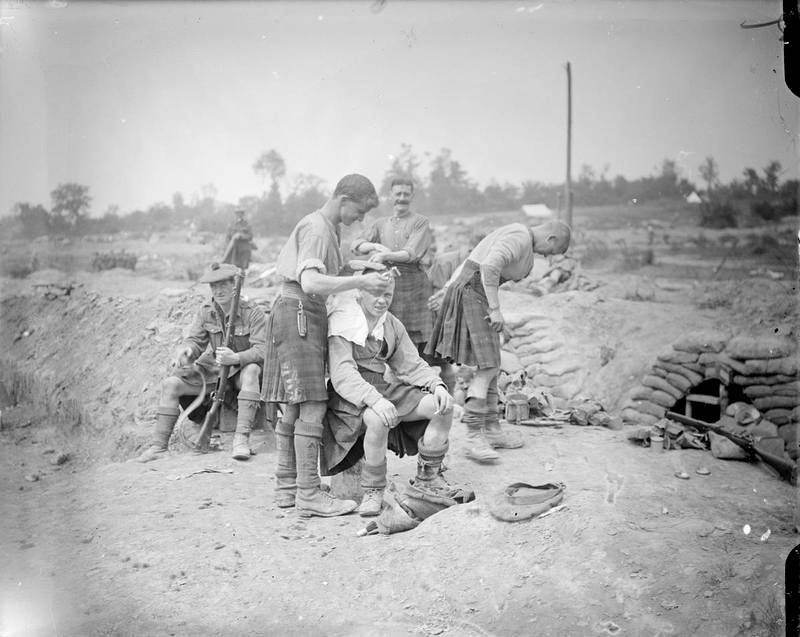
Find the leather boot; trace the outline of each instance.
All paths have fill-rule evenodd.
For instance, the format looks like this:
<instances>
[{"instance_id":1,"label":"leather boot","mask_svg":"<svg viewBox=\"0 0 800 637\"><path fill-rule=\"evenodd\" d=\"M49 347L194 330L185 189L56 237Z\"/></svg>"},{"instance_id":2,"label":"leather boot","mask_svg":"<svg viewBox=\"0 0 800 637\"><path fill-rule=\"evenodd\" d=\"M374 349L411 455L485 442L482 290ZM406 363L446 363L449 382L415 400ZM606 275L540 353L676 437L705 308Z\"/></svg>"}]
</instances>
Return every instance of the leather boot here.
<instances>
[{"instance_id":1,"label":"leather boot","mask_svg":"<svg viewBox=\"0 0 800 637\"><path fill-rule=\"evenodd\" d=\"M487 441L492 448L514 449L524 446L524 442L522 436L519 431L505 430L501 429L499 422L497 382L495 378L490 385L487 394L487 413L484 428L484 434Z\"/></svg>"},{"instance_id":2,"label":"leather boot","mask_svg":"<svg viewBox=\"0 0 800 637\"><path fill-rule=\"evenodd\" d=\"M251 450L249 446L249 438L252 427L260 402L260 395L258 392L240 391L238 398L238 409L236 429L233 437L232 448L232 458L238 460L248 460L251 455Z\"/></svg>"},{"instance_id":3,"label":"leather boot","mask_svg":"<svg viewBox=\"0 0 800 637\"><path fill-rule=\"evenodd\" d=\"M427 447L421 439L418 443L417 473L413 482L418 485L429 490L439 490L443 489L448 490L451 488L442 475L443 470L442 463L449 446L447 440L441 447Z\"/></svg>"},{"instance_id":4,"label":"leather boot","mask_svg":"<svg viewBox=\"0 0 800 637\"><path fill-rule=\"evenodd\" d=\"M167 453L168 445L172 432L179 415L179 409L175 407L159 406L157 410L157 417L153 432L151 444L144 452L135 459L136 462L144 463L161 458L166 457Z\"/></svg>"},{"instance_id":5,"label":"leather boot","mask_svg":"<svg viewBox=\"0 0 800 637\"><path fill-rule=\"evenodd\" d=\"M360 485L364 491L362 501L356 510L361 517L372 517L376 516L380 513L383 500L383 495L387 482L386 478L387 464L385 457L383 461L380 465L370 465L365 462L362 468Z\"/></svg>"},{"instance_id":6,"label":"leather boot","mask_svg":"<svg viewBox=\"0 0 800 637\"><path fill-rule=\"evenodd\" d=\"M465 456L480 463L498 460L500 456L495 452L486 439L483 432L486 415L485 410L486 401L482 399L471 397L466 400L464 411L461 419L467 429Z\"/></svg>"},{"instance_id":7,"label":"leather boot","mask_svg":"<svg viewBox=\"0 0 800 637\"><path fill-rule=\"evenodd\" d=\"M319 475L318 462L323 427L322 423L309 422L298 419L295 423L295 432L294 441L297 469L297 489L295 506L299 515L303 517L319 516L328 517L343 515L352 512L357 506L356 501L338 499L320 489L321 480Z\"/></svg>"},{"instance_id":8,"label":"leather boot","mask_svg":"<svg viewBox=\"0 0 800 637\"><path fill-rule=\"evenodd\" d=\"M296 481L297 473L294 440L294 423L286 423L282 419L277 421L275 429L275 435L277 454L275 497L276 506L280 508L295 507Z\"/></svg>"}]
</instances>

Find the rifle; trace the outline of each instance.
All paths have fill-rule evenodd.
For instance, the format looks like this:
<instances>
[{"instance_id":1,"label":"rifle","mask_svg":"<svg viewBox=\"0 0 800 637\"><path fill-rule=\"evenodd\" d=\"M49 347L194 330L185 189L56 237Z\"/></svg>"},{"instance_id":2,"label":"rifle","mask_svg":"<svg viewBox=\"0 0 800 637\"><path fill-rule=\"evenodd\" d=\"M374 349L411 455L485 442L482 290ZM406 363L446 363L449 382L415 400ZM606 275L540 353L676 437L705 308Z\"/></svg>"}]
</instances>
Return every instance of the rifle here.
<instances>
[{"instance_id":1,"label":"rifle","mask_svg":"<svg viewBox=\"0 0 800 637\"><path fill-rule=\"evenodd\" d=\"M754 441L751 436L738 434L728 431L722 427L691 418L668 410L665 417L679 423L693 427L701 431L711 431L728 439L736 444L746 452L751 460L758 459L769 465L779 473L780 477L794 485L797 483L797 467L795 463L759 448L758 442Z\"/></svg>"},{"instance_id":2,"label":"rifle","mask_svg":"<svg viewBox=\"0 0 800 637\"><path fill-rule=\"evenodd\" d=\"M221 365L216 388L211 395L212 403L205 417L204 421L194 445L195 450L201 453L207 452L212 429L218 423L220 410L228 385L228 376L231 365ZM234 321L238 312L241 289L244 277L240 268L234 278L234 291L228 318L223 336L223 347L231 348L233 343Z\"/></svg>"}]
</instances>

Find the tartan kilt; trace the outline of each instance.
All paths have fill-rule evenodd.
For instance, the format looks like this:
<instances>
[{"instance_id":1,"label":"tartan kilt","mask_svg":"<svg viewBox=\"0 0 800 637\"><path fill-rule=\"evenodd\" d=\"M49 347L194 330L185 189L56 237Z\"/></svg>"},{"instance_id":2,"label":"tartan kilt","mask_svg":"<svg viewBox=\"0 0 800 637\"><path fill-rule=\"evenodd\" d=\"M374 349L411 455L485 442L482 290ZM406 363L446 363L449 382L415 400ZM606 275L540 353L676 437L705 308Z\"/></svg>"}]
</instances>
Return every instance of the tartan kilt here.
<instances>
[{"instance_id":1,"label":"tartan kilt","mask_svg":"<svg viewBox=\"0 0 800 637\"><path fill-rule=\"evenodd\" d=\"M363 437L366 431L366 427L363 422L363 414L366 408L357 406L340 396L330 384L327 412L324 418L323 443L320 456L321 475L333 475L352 467L363 455ZM396 407L400 419L406 417L414 411L425 394L420 388L400 382L386 383L381 375L367 370L360 370L362 376ZM399 456L418 454L418 442L423 436L428 424L427 420L401 422L389 432L387 447Z\"/></svg>"},{"instance_id":2,"label":"tartan kilt","mask_svg":"<svg viewBox=\"0 0 800 637\"><path fill-rule=\"evenodd\" d=\"M416 264L390 264L396 266L401 274L395 281L394 297L389 311L401 321L415 345L426 343L430 339L433 323L431 313L427 306L427 302L433 291L432 285L426 273Z\"/></svg>"},{"instance_id":3,"label":"tartan kilt","mask_svg":"<svg viewBox=\"0 0 800 637\"><path fill-rule=\"evenodd\" d=\"M482 283L478 264L467 259L457 279L448 287L435 323L431 338L424 352L429 355L439 356L451 362L485 368L500 367L500 345L499 334L492 329L488 320L488 303Z\"/></svg>"},{"instance_id":4,"label":"tartan kilt","mask_svg":"<svg viewBox=\"0 0 800 637\"><path fill-rule=\"evenodd\" d=\"M327 314L325 304L309 300L302 301L307 320L307 334L304 338L298 334L297 317L299 298L279 295L273 303L267 322L267 339L261 391L261 399L266 402L297 404L310 401L326 402L328 398L325 375L327 352Z\"/></svg>"}]
</instances>

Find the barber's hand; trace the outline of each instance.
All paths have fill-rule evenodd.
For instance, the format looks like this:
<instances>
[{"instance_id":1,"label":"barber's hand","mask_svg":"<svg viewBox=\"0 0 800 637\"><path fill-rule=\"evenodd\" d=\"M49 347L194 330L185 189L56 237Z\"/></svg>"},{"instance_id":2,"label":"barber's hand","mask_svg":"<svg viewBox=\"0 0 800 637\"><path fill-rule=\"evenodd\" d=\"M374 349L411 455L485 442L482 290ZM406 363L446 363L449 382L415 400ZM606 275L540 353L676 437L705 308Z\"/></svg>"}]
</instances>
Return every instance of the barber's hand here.
<instances>
[{"instance_id":1,"label":"barber's hand","mask_svg":"<svg viewBox=\"0 0 800 637\"><path fill-rule=\"evenodd\" d=\"M446 290L442 289L433 294L427 301L427 308L435 312L439 312L441 309L443 300Z\"/></svg>"},{"instance_id":2,"label":"barber's hand","mask_svg":"<svg viewBox=\"0 0 800 637\"><path fill-rule=\"evenodd\" d=\"M399 417L396 408L391 402L384 398L381 398L370 408L376 412L381 419L385 427L392 429L399 423Z\"/></svg>"},{"instance_id":3,"label":"barber's hand","mask_svg":"<svg viewBox=\"0 0 800 637\"><path fill-rule=\"evenodd\" d=\"M499 308L498 309L492 310L489 315L488 318L490 325L493 330L498 332L502 332L505 324L504 318Z\"/></svg>"},{"instance_id":4,"label":"barber's hand","mask_svg":"<svg viewBox=\"0 0 800 637\"><path fill-rule=\"evenodd\" d=\"M382 252L378 252L376 251L370 256L368 260L371 262L379 263L383 263L384 261L384 257L386 253L386 251Z\"/></svg>"},{"instance_id":5,"label":"barber's hand","mask_svg":"<svg viewBox=\"0 0 800 637\"><path fill-rule=\"evenodd\" d=\"M178 368L187 366L191 364L192 360L192 348L187 346L176 351L175 358L172 363L172 368Z\"/></svg>"},{"instance_id":6,"label":"barber's hand","mask_svg":"<svg viewBox=\"0 0 800 637\"><path fill-rule=\"evenodd\" d=\"M378 243L368 243L369 251L379 253L384 253L390 251L388 247L382 244Z\"/></svg>"},{"instance_id":7,"label":"barber's hand","mask_svg":"<svg viewBox=\"0 0 800 637\"><path fill-rule=\"evenodd\" d=\"M391 275L386 272L382 273L372 272L373 273L366 274L358 278L360 282L360 289L364 290L373 295L379 295L386 291L390 285L391 280Z\"/></svg>"},{"instance_id":8,"label":"barber's hand","mask_svg":"<svg viewBox=\"0 0 800 637\"><path fill-rule=\"evenodd\" d=\"M239 354L226 347L218 347L215 352L216 362L220 365L237 365L240 363Z\"/></svg>"},{"instance_id":9,"label":"barber's hand","mask_svg":"<svg viewBox=\"0 0 800 637\"><path fill-rule=\"evenodd\" d=\"M443 385L437 385L433 392L433 396L436 402L436 412L441 415L449 413L452 408L454 398L449 393Z\"/></svg>"}]
</instances>

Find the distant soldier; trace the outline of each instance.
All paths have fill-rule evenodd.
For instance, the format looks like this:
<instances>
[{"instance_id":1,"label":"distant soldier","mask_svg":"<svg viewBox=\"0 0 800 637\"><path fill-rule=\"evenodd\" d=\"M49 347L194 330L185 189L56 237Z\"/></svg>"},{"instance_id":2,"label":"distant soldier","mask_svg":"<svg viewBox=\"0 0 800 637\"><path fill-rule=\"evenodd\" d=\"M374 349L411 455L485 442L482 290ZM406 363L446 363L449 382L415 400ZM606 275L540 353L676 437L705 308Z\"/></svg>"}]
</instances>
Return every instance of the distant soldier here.
<instances>
[{"instance_id":1,"label":"distant soldier","mask_svg":"<svg viewBox=\"0 0 800 637\"><path fill-rule=\"evenodd\" d=\"M234 278L238 270L234 265L214 263L198 281L210 285L212 298L201 306L196 315L188 335L176 351L172 365L173 371L163 382L151 445L135 460L145 462L165 457L170 437L179 415L180 398L184 396L197 396L201 393L204 377L207 387L214 388L222 365L230 365L229 378L232 386L239 390L237 423L233 441L232 458L239 460L250 459L249 436L260 401L260 375L265 354L266 318L263 310L243 299L239 300L238 315L233 319L233 348L223 347L223 333L228 320L234 292Z\"/></svg>"},{"instance_id":2,"label":"distant soldier","mask_svg":"<svg viewBox=\"0 0 800 637\"><path fill-rule=\"evenodd\" d=\"M245 209L236 209L234 213L235 217L234 221L229 226L226 237L228 242L222 262L232 264L246 271L250 263L252 250L254 249L252 229L245 217Z\"/></svg>"},{"instance_id":3,"label":"distant soldier","mask_svg":"<svg viewBox=\"0 0 800 637\"><path fill-rule=\"evenodd\" d=\"M411 211L410 206L414 196L414 186L412 180L405 178L395 178L391 183L391 197L393 204L393 216L378 219L352 242L352 248L355 253L370 254L369 260L398 268L401 275L396 281L393 301L389 309L394 316L401 321L415 345L421 353L430 337L432 326L432 316L427 310L427 301L432 292L431 283L425 270L433 239L433 235L428 218Z\"/></svg>"},{"instance_id":4,"label":"distant soldier","mask_svg":"<svg viewBox=\"0 0 800 637\"><path fill-rule=\"evenodd\" d=\"M496 229L481 240L450 278L426 353L439 356L460 364L478 366L468 390L462 422L467 426L467 457L480 462L496 460L499 456L493 449L522 447L521 437L502 431L499 424L497 383L500 366L500 335L506 322L500 309L498 288L505 281L520 281L532 271L534 254L546 255L563 254L569 246L571 232L568 226L560 222L549 222L532 227L517 222Z\"/></svg>"}]
</instances>

